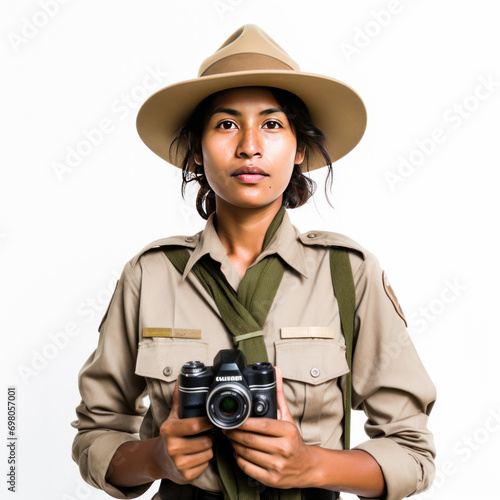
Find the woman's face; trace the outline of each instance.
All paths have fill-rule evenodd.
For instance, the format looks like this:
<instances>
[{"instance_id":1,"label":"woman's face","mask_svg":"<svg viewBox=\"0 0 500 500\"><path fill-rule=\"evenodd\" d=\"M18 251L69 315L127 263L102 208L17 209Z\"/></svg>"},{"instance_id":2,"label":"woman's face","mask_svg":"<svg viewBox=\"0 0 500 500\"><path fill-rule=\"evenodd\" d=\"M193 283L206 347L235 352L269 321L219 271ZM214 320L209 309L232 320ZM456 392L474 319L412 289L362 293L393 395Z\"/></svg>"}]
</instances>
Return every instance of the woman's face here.
<instances>
[{"instance_id":1,"label":"woman's face","mask_svg":"<svg viewBox=\"0 0 500 500\"><path fill-rule=\"evenodd\" d=\"M241 208L259 208L275 203L281 205L282 195L289 183L294 165L301 163L304 158L304 152L297 152L297 141L285 114L271 93L266 88L250 87L229 90L217 95L208 113L202 135L202 153L195 155L195 162L203 165L206 177L216 196L218 206L225 202L230 205Z\"/></svg>"}]
</instances>

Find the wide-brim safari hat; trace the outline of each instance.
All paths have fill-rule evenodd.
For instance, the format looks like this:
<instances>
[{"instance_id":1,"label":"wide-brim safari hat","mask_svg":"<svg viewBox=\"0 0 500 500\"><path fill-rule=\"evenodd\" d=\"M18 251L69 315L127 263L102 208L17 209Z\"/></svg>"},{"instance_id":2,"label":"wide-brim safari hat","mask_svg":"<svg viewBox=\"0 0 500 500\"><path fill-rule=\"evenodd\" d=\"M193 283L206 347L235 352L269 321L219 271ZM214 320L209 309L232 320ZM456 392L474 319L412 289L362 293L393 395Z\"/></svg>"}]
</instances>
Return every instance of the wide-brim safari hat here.
<instances>
[{"instance_id":1,"label":"wide-brim safari hat","mask_svg":"<svg viewBox=\"0 0 500 500\"><path fill-rule=\"evenodd\" d=\"M307 106L313 122L325 135L328 149L333 162L339 160L355 147L362 137L366 127L366 111L362 100L354 90L342 82L325 76L301 72L297 63L273 40L256 25L245 25L238 30L211 56L202 63L197 78L170 85L156 92L140 108L137 119L137 127L140 137L151 150L171 164L180 167L186 151L171 148L172 143L199 103L211 94L227 89L250 86L263 86L284 89L298 96ZM309 155L309 159L302 164L303 171L309 171L325 166L325 161L321 155Z\"/></svg>"}]
</instances>

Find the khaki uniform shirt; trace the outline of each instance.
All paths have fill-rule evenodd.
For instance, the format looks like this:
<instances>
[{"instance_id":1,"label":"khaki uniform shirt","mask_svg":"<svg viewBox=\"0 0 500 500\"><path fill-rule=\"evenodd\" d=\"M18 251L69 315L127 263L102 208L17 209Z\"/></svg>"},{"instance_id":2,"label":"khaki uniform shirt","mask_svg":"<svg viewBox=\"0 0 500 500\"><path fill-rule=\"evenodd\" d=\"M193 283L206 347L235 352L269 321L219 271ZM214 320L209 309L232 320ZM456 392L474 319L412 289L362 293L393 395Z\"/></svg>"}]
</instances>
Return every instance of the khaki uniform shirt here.
<instances>
[{"instance_id":1,"label":"khaki uniform shirt","mask_svg":"<svg viewBox=\"0 0 500 500\"><path fill-rule=\"evenodd\" d=\"M276 253L286 262L286 269L264 328L264 338L270 361L282 368L287 403L305 442L332 449L342 449L343 398L341 388L348 370L337 302L332 287L328 247L332 245L348 248L353 272L356 294L355 331L357 342L353 358L353 408L363 410L367 416L366 431L370 439L355 447L372 455L381 467L387 486L387 499L396 500L423 490L429 485L434 473L434 448L432 436L427 428L428 415L435 399L435 389L424 368L405 329L405 324L384 284L382 271L373 255L345 236L326 232L298 233L285 213L282 225L257 261L269 254ZM81 403L77 408L77 421L71 424L79 430L73 445L73 457L86 481L117 498L134 498L142 494L150 485L119 489L105 481L106 472L116 449L125 442L153 437L169 414L176 380L185 361L198 360L210 366L219 349L234 348L231 335L223 323L213 300L189 270L200 257L208 253L217 262L230 285L237 290L240 278L228 258L213 225L213 219L208 219L205 230L192 237L172 237L152 243L126 264L100 328L99 344L80 372ZM161 249L161 245L181 245L192 251L183 276L176 270ZM210 467L192 483L203 489L220 490L216 467ZM143 337L143 328L174 329L171 337ZM201 338L193 338L191 330L201 330ZM149 411L144 404L144 396L149 396Z\"/></svg>"}]
</instances>

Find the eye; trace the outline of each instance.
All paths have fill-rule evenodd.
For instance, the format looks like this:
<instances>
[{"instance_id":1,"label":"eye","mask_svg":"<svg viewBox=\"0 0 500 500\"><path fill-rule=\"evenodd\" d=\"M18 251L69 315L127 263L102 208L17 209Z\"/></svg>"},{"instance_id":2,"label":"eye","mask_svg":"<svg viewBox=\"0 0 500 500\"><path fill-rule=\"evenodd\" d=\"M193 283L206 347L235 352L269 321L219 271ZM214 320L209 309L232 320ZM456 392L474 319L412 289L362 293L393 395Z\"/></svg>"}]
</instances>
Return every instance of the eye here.
<instances>
[{"instance_id":1,"label":"eye","mask_svg":"<svg viewBox=\"0 0 500 500\"><path fill-rule=\"evenodd\" d=\"M279 122L272 120L270 120L264 124L264 127L268 129L273 130L280 128L282 128L281 124Z\"/></svg>"},{"instance_id":2,"label":"eye","mask_svg":"<svg viewBox=\"0 0 500 500\"><path fill-rule=\"evenodd\" d=\"M216 125L218 126L216 127L225 130L229 130L236 127L236 126L233 121L225 120Z\"/></svg>"}]
</instances>

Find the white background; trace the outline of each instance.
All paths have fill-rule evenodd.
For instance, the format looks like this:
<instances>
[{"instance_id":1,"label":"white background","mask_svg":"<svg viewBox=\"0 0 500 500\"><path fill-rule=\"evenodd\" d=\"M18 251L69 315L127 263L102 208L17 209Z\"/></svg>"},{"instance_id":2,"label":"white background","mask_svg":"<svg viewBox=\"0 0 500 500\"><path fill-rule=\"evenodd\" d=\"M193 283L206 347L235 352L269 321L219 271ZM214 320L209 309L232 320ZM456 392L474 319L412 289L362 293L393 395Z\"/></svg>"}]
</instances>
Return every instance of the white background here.
<instances>
[{"instance_id":1,"label":"white background","mask_svg":"<svg viewBox=\"0 0 500 500\"><path fill-rule=\"evenodd\" d=\"M259 23L306 71L329 75L348 83L364 97L369 117L367 132L359 147L335 165L333 209L324 201L322 172L314 175L320 187L314 201L290 214L300 230L325 229L346 233L377 255L388 273L410 323L410 333L438 389L439 398L430 421L438 449L438 475L433 489L420 498L451 499L498 499L498 455L500 416L497 309L498 255L498 214L500 86L498 8L496 0L331 1L239 0L174 1L90 0L4 0L0 8L2 73L1 92L0 271L1 275L2 389L6 400L8 386L18 387L18 498L45 500L103 499L108 497L84 484L69 454L74 433L69 424L79 401L76 374L97 343L97 327L123 265L149 241L168 235L194 233L204 225L194 210L192 198L181 200L179 172L155 156L142 143L134 130L137 107L153 90L196 75L200 63L243 23ZM77 166L57 175L55 165L65 163L70 150L79 148L87 154ZM2 461L2 498L7 498L7 449L3 443ZM108 132L93 136L95 144L85 150L85 135L104 125ZM156 88L144 89L145 76L154 71ZM361 415L352 442L364 440ZM1 412L1 435L6 435L6 404ZM400 170L403 159L414 162L414 169Z\"/></svg>"}]
</instances>

